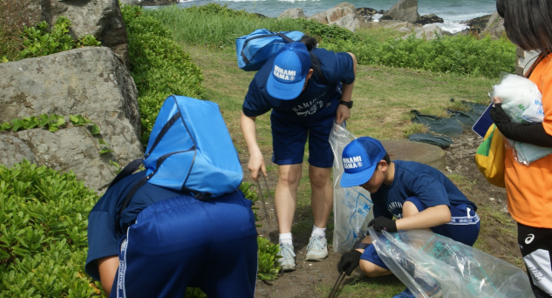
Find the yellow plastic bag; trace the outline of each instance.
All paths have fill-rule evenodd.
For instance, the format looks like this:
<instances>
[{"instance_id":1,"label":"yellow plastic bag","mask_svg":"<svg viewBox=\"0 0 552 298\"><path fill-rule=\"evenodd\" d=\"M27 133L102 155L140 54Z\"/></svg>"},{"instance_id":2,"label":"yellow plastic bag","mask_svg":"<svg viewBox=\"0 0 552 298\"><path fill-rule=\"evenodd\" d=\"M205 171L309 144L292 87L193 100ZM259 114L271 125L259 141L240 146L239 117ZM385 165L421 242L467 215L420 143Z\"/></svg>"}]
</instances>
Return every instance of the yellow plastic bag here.
<instances>
[{"instance_id":1,"label":"yellow plastic bag","mask_svg":"<svg viewBox=\"0 0 552 298\"><path fill-rule=\"evenodd\" d=\"M497 128L495 124L492 124L485 135L483 142L479 146L475 155L475 161L477 166L488 182L496 186L505 187L504 172L504 161L505 157L504 146L504 137Z\"/></svg>"}]
</instances>

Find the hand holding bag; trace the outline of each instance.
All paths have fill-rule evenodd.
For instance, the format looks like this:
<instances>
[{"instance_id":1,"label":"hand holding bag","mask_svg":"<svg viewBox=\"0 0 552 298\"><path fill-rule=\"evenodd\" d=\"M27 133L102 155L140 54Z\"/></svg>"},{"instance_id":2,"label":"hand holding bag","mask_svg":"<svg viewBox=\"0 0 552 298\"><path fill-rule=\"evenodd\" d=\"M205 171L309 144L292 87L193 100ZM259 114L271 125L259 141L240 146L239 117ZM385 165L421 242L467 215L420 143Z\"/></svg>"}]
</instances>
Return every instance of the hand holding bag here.
<instances>
[{"instance_id":1,"label":"hand holding bag","mask_svg":"<svg viewBox=\"0 0 552 298\"><path fill-rule=\"evenodd\" d=\"M483 142L479 146L476 152L475 161L477 166L488 182L496 186L505 188L505 182L504 178L505 174L504 163L505 157L504 138L498 129L497 129L495 124L492 124L485 135Z\"/></svg>"}]
</instances>

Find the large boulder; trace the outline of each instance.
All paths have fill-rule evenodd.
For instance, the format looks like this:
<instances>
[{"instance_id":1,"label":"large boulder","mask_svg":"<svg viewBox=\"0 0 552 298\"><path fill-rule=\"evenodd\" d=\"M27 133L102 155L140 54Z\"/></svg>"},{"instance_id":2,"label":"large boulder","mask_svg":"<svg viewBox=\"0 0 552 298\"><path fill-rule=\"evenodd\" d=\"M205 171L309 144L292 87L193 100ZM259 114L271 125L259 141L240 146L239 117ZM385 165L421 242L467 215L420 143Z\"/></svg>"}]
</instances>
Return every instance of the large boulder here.
<instances>
[{"instance_id":1,"label":"large boulder","mask_svg":"<svg viewBox=\"0 0 552 298\"><path fill-rule=\"evenodd\" d=\"M65 115L68 122L68 115L81 115L89 119L100 128L100 136L92 135L87 127L68 126L53 133L41 128L36 128L15 132L0 133L0 142L3 148L0 152L0 163L9 166L26 159L41 165L46 165L60 171L72 171L89 186L99 191L103 190L116 174L110 160L123 166L132 160L143 156L143 147L140 141L140 120L137 101L137 91L133 80L121 59L106 47L87 47L59 53L47 56L0 64L0 111L0 123L10 122L14 119L50 114ZM113 152L106 154L100 154L99 139L103 139Z\"/></svg>"},{"instance_id":2,"label":"large boulder","mask_svg":"<svg viewBox=\"0 0 552 298\"><path fill-rule=\"evenodd\" d=\"M291 8L286 10L278 16L278 19L290 18L292 19L305 18L305 16L304 12L302 8Z\"/></svg>"},{"instance_id":3,"label":"large boulder","mask_svg":"<svg viewBox=\"0 0 552 298\"><path fill-rule=\"evenodd\" d=\"M383 19L387 19L400 20L408 22L413 23L417 22L420 18L418 11L418 0L399 0L396 4L391 7L391 9L386 12L382 18Z\"/></svg>"},{"instance_id":4,"label":"large boulder","mask_svg":"<svg viewBox=\"0 0 552 298\"><path fill-rule=\"evenodd\" d=\"M178 3L178 0L142 0L140 3L140 5L145 6L157 6L166 5L170 5Z\"/></svg>"},{"instance_id":5,"label":"large boulder","mask_svg":"<svg viewBox=\"0 0 552 298\"><path fill-rule=\"evenodd\" d=\"M487 26L492 15L490 14L486 15L461 22L463 24L467 24L465 25L469 26L469 31L472 33L476 33L478 34L482 32Z\"/></svg>"},{"instance_id":6,"label":"large boulder","mask_svg":"<svg viewBox=\"0 0 552 298\"><path fill-rule=\"evenodd\" d=\"M51 26L62 16L67 17L71 22L70 33L73 38L77 39L85 35L92 35L102 42L102 45L110 48L121 57L127 66L129 65L127 38L126 30L118 3L118 0L70 0L66 1L54 0L22 0L19 2L12 0L7 0L18 4L2 6L8 10L7 17L20 17L23 21L18 24L22 26L34 26L40 22L45 21Z\"/></svg>"},{"instance_id":7,"label":"large boulder","mask_svg":"<svg viewBox=\"0 0 552 298\"><path fill-rule=\"evenodd\" d=\"M431 14L429 15L424 15L419 18L416 22L418 24L424 25L436 23L444 23L444 20L436 15L435 14Z\"/></svg>"},{"instance_id":8,"label":"large boulder","mask_svg":"<svg viewBox=\"0 0 552 298\"><path fill-rule=\"evenodd\" d=\"M438 36L442 36L443 32L441 28L436 25L429 25L425 26L414 29L412 33L405 36L402 38L404 39L408 38L411 35L413 35L418 39L432 40L437 38Z\"/></svg>"},{"instance_id":9,"label":"large boulder","mask_svg":"<svg viewBox=\"0 0 552 298\"><path fill-rule=\"evenodd\" d=\"M499 16L497 12L496 12L491 15L485 29L480 33L484 34L488 34L494 39L499 39L499 38L507 35L505 31L504 24L504 19Z\"/></svg>"},{"instance_id":10,"label":"large boulder","mask_svg":"<svg viewBox=\"0 0 552 298\"><path fill-rule=\"evenodd\" d=\"M311 16L309 19L315 20L324 24L330 25L334 24L338 26L349 30L355 32L360 22L357 15L356 7L354 5L344 2L328 10Z\"/></svg>"}]
</instances>

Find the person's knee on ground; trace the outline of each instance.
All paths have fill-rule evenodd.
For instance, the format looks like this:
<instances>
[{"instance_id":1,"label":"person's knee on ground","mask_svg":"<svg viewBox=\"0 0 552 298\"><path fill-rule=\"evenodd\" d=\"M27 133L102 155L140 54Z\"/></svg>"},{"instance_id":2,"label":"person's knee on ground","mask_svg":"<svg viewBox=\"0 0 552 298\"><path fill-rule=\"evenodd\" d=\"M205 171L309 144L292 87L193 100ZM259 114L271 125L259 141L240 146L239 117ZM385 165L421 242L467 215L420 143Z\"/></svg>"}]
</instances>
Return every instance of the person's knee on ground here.
<instances>
[{"instance_id":1,"label":"person's knee on ground","mask_svg":"<svg viewBox=\"0 0 552 298\"><path fill-rule=\"evenodd\" d=\"M392 274L391 270L386 269L366 260L361 259L359 263L359 267L365 275L372 278L377 277L384 276Z\"/></svg>"}]
</instances>

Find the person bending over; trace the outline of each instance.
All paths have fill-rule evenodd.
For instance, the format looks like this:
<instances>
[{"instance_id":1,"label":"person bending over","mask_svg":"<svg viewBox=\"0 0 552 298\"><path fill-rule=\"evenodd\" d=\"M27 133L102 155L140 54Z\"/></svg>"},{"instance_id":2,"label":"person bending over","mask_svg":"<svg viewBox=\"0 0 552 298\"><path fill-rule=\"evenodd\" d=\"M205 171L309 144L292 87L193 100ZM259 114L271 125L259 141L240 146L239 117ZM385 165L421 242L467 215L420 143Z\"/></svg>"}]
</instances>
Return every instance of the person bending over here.
<instances>
[{"instance_id":1,"label":"person bending over","mask_svg":"<svg viewBox=\"0 0 552 298\"><path fill-rule=\"evenodd\" d=\"M121 203L134 185L147 174L145 170L126 177L108 189L89 214L88 237L89 247L85 270L90 276L100 281L107 297L183 297L187 286L198 287L209 297L254 297L254 293L257 270L257 236L254 217L251 208L252 202L246 199L240 190L205 201L200 201L186 191L179 191L147 183L140 187L118 221Z\"/></svg>"},{"instance_id":2,"label":"person bending over","mask_svg":"<svg viewBox=\"0 0 552 298\"><path fill-rule=\"evenodd\" d=\"M314 219L313 230L307 248L307 261L317 261L326 258L328 254L325 231L332 207L331 167L333 163L333 156L329 140L329 136L334 120L339 124L349 118L352 105L351 97L354 84L356 68L356 57L351 53L336 53L322 49L316 48L316 39L305 36L302 41L289 43L263 65L250 84L243 105L241 120L241 126L250 156L248 164L252 179L256 180L260 172L266 176L266 168L263 155L257 143L255 118L273 109L270 117L273 141L273 152L272 161L278 165L278 180L275 192L275 206L278 220L281 268L285 271L295 270L295 256L291 231L296 206L298 186L301 178L304 149L308 137L309 145L309 175L312 192L311 203Z\"/></svg>"}]
</instances>

